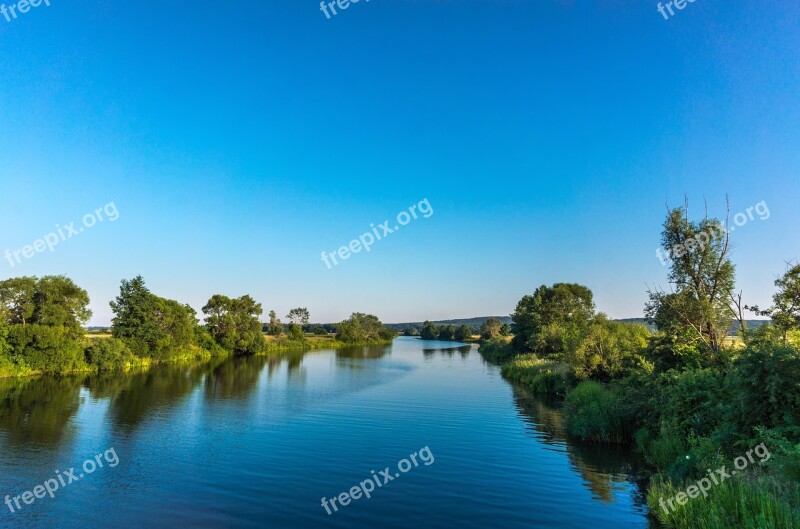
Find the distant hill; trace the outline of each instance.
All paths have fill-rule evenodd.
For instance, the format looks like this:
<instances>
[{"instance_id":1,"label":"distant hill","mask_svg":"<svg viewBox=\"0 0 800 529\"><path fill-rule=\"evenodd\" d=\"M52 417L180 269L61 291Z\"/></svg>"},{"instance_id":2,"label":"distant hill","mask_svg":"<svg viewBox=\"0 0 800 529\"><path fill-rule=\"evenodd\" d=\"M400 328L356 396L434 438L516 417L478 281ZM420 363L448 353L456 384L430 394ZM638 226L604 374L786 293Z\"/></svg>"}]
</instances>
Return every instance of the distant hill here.
<instances>
[{"instance_id":1,"label":"distant hill","mask_svg":"<svg viewBox=\"0 0 800 529\"><path fill-rule=\"evenodd\" d=\"M468 325L477 333L480 328L483 324L490 316L468 318L432 321L437 325L447 325L451 324L455 326ZM405 323L390 323L386 324L387 327L397 331L403 331L409 328L421 329L424 322L407 322ZM639 323L648 327L652 332L656 328L644 318L623 318L614 320L625 323ZM765 324L769 323L769 320L745 320L748 328L753 329ZM735 336L738 332L738 323L733 322L729 331L729 335ZM504 323L511 324L511 316L493 316Z\"/></svg>"},{"instance_id":2,"label":"distant hill","mask_svg":"<svg viewBox=\"0 0 800 529\"><path fill-rule=\"evenodd\" d=\"M471 327L476 333L486 320L492 316L484 316L482 317L478 317L458 319L442 320L433 321L434 324L439 325L452 325L456 326L467 325ZM399 331L402 331L409 328L421 329L424 323L425 322L408 322L404 323L389 323L385 324L388 328ZM511 316L493 316L503 323L511 324Z\"/></svg>"}]
</instances>

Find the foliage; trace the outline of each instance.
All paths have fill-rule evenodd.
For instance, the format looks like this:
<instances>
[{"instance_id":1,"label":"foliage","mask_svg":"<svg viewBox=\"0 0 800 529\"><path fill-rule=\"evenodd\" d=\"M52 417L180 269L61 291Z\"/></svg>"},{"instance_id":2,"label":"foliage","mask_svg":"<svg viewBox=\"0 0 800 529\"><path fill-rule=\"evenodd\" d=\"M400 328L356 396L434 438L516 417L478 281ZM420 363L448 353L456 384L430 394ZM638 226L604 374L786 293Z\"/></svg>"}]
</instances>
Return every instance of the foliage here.
<instances>
[{"instance_id":1,"label":"foliage","mask_svg":"<svg viewBox=\"0 0 800 529\"><path fill-rule=\"evenodd\" d=\"M479 334L480 334L482 339L486 340L490 340L500 335L503 328L503 323L498 319L493 317L489 317L481 326Z\"/></svg>"},{"instance_id":2,"label":"foliage","mask_svg":"<svg viewBox=\"0 0 800 529\"><path fill-rule=\"evenodd\" d=\"M774 305L770 308L762 311L756 306L747 308L761 315L770 317L773 325L781 334L783 346L788 344L788 333L792 330L800 329L800 263L790 267L783 276L775 281L775 286L779 289L773 296Z\"/></svg>"},{"instance_id":3,"label":"foliage","mask_svg":"<svg viewBox=\"0 0 800 529\"><path fill-rule=\"evenodd\" d=\"M111 338L95 340L90 346L85 349L85 359L88 364L96 366L100 371L107 370L116 370L123 369L129 365L135 358L132 352L122 340Z\"/></svg>"},{"instance_id":4,"label":"foliage","mask_svg":"<svg viewBox=\"0 0 800 529\"><path fill-rule=\"evenodd\" d=\"M158 360L166 360L194 343L197 322L195 310L187 305L182 305L176 301L158 297L150 292L140 275L131 280L122 280L119 295L110 305L114 314L111 330L113 337L123 341L136 356L143 358L152 358Z\"/></svg>"},{"instance_id":5,"label":"foliage","mask_svg":"<svg viewBox=\"0 0 800 529\"><path fill-rule=\"evenodd\" d=\"M296 323L290 323L288 331L288 336L290 340L297 341L301 341L299 342L305 341L306 338L301 326Z\"/></svg>"},{"instance_id":6,"label":"foliage","mask_svg":"<svg viewBox=\"0 0 800 529\"><path fill-rule=\"evenodd\" d=\"M647 496L648 505L657 518L667 527L678 529L693 529L701 525L705 529L785 529L800 526L800 487L797 483L777 481L760 473L734 477L724 481L710 489L706 498L702 496L684 501L685 505L681 505L673 500L674 510L670 509L666 501L681 492L686 493L686 488L682 485L675 485L667 481L657 480L652 484Z\"/></svg>"},{"instance_id":7,"label":"foliage","mask_svg":"<svg viewBox=\"0 0 800 529\"><path fill-rule=\"evenodd\" d=\"M303 307L304 308L297 308L291 309L286 318L292 323L301 326L305 326L309 324L310 314L308 309Z\"/></svg>"},{"instance_id":8,"label":"foliage","mask_svg":"<svg viewBox=\"0 0 800 529\"><path fill-rule=\"evenodd\" d=\"M566 364L549 359L542 359L532 354L519 355L503 366L501 372L503 376L510 380L523 384L530 390L535 393L554 395L564 395L569 387L573 386L574 380L571 367Z\"/></svg>"},{"instance_id":9,"label":"foliage","mask_svg":"<svg viewBox=\"0 0 800 529\"><path fill-rule=\"evenodd\" d=\"M70 329L62 327L55 327L38 324L28 324L26 325L14 325L9 328L8 341L12 350L12 360L23 364L31 369L44 373L62 373L77 370L83 367L83 347L81 342L75 339Z\"/></svg>"},{"instance_id":10,"label":"foliage","mask_svg":"<svg viewBox=\"0 0 800 529\"><path fill-rule=\"evenodd\" d=\"M627 423L621 398L612 390L594 381L583 381L567 394L564 406L565 418L568 433L582 440L601 443L622 443L628 439Z\"/></svg>"},{"instance_id":11,"label":"foliage","mask_svg":"<svg viewBox=\"0 0 800 529\"><path fill-rule=\"evenodd\" d=\"M438 339L445 341L450 341L454 340L455 332L455 327L452 325L442 325L439 329Z\"/></svg>"},{"instance_id":12,"label":"foliage","mask_svg":"<svg viewBox=\"0 0 800 529\"><path fill-rule=\"evenodd\" d=\"M212 296L202 310L205 315L205 326L216 342L225 350L235 354L255 354L264 351L264 343L259 316L263 313L261 305L248 295L237 298L232 298L217 294Z\"/></svg>"},{"instance_id":13,"label":"foliage","mask_svg":"<svg viewBox=\"0 0 800 529\"><path fill-rule=\"evenodd\" d=\"M585 286L566 283L557 283L551 287L541 286L531 295L524 296L518 303L512 318L512 331L514 335L512 344L517 352L531 352L541 356L546 356L564 354L575 350L594 315L594 305L592 292Z\"/></svg>"},{"instance_id":14,"label":"foliage","mask_svg":"<svg viewBox=\"0 0 800 529\"><path fill-rule=\"evenodd\" d=\"M280 336L283 332L283 326L275 311L271 310L269 313L269 323L267 329L267 333L272 336Z\"/></svg>"},{"instance_id":15,"label":"foliage","mask_svg":"<svg viewBox=\"0 0 800 529\"><path fill-rule=\"evenodd\" d=\"M466 341L472 338L472 330L469 326L465 325L461 325L454 333L454 340L462 342Z\"/></svg>"},{"instance_id":16,"label":"foliage","mask_svg":"<svg viewBox=\"0 0 800 529\"><path fill-rule=\"evenodd\" d=\"M422 328L420 332L420 336L422 340L433 340L437 339L439 335L439 331L437 326L430 321L425 321Z\"/></svg>"},{"instance_id":17,"label":"foliage","mask_svg":"<svg viewBox=\"0 0 800 529\"><path fill-rule=\"evenodd\" d=\"M479 350L480 353L487 361L495 363L500 363L508 361L514 356L514 352L508 337L501 336L491 340L485 340L480 343Z\"/></svg>"},{"instance_id":18,"label":"foliage","mask_svg":"<svg viewBox=\"0 0 800 529\"><path fill-rule=\"evenodd\" d=\"M382 322L375 316L362 313L353 313L350 318L339 323L336 339L344 343L355 344L375 343L388 341L395 337L395 332L384 326Z\"/></svg>"},{"instance_id":19,"label":"foliage","mask_svg":"<svg viewBox=\"0 0 800 529\"><path fill-rule=\"evenodd\" d=\"M735 312L732 305L735 276L734 267L728 256L730 249L729 232L719 220L707 216L700 221L689 221L687 206L669 211L662 234L662 247L671 257L669 279L674 286L674 294L650 291L650 300L646 308L648 316L663 332L700 341L707 349L714 353L720 350Z\"/></svg>"},{"instance_id":20,"label":"foliage","mask_svg":"<svg viewBox=\"0 0 800 529\"><path fill-rule=\"evenodd\" d=\"M645 325L623 323L608 320L605 315L600 314L590 324L585 335L577 348L568 352L567 360L574 367L578 378L606 381L623 377L638 369L652 370L652 365L646 360L645 351L651 334Z\"/></svg>"}]
</instances>

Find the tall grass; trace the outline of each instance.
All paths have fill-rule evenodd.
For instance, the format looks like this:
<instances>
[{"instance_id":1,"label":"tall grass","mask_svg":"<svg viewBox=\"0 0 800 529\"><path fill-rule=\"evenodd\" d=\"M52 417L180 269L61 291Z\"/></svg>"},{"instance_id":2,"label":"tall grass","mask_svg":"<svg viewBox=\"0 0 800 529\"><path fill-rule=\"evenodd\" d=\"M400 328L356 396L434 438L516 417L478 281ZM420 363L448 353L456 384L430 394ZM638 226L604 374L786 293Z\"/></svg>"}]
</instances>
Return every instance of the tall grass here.
<instances>
[{"instance_id":1,"label":"tall grass","mask_svg":"<svg viewBox=\"0 0 800 529\"><path fill-rule=\"evenodd\" d=\"M664 502L681 492L686 492L686 488L676 486L669 482L654 480L647 496L647 501L651 511L666 527L678 529L787 529L800 527L800 488L795 482L777 481L764 475L741 475L720 483L710 490L707 497L700 496L694 499L688 498L685 505L680 505L673 499L674 511L667 504L666 511L661 505L660 501L663 497Z\"/></svg>"},{"instance_id":2,"label":"tall grass","mask_svg":"<svg viewBox=\"0 0 800 529\"><path fill-rule=\"evenodd\" d=\"M503 366L501 373L507 379L523 384L531 391L535 393L553 395L564 395L573 383L574 377L571 369L568 365L561 362L539 358L532 354L518 356Z\"/></svg>"},{"instance_id":3,"label":"tall grass","mask_svg":"<svg viewBox=\"0 0 800 529\"><path fill-rule=\"evenodd\" d=\"M596 382L590 381L583 381L567 394L564 407L567 430L569 434L585 441L604 443L625 443L628 439L627 426L623 411L622 400L615 392Z\"/></svg>"}]
</instances>

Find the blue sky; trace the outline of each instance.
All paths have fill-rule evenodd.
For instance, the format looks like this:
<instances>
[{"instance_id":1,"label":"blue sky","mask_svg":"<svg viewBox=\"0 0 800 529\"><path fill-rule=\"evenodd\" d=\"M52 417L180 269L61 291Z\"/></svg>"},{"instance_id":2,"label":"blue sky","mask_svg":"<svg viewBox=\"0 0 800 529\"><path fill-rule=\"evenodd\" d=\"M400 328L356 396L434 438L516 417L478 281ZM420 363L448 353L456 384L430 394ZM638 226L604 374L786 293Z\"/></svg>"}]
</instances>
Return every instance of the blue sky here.
<instances>
[{"instance_id":1,"label":"blue sky","mask_svg":"<svg viewBox=\"0 0 800 529\"><path fill-rule=\"evenodd\" d=\"M706 199L712 214L722 213L727 192L733 214L765 200L771 218L749 222L733 234L739 285L749 303L767 304L785 261L800 258L800 5L793 1L739 3L698 0L665 21L652 2L362 0L328 20L314 1L218 2L132 2L52 0L8 22L0 16L0 251L17 250L112 201L120 215L17 264L0 258L0 276L67 274L91 293L94 324L107 324L120 279L142 274L155 293L201 307L211 294L250 295L282 316L293 306L308 306L314 321L339 321L354 311L372 312L389 322L510 313L520 297L542 284L564 281L586 283L595 293L598 308L615 317L641 316L648 285L666 285L666 270L655 256L666 204L679 205L688 193L692 213L701 216ZM434 211L329 270L320 258L425 198Z\"/></svg>"}]
</instances>

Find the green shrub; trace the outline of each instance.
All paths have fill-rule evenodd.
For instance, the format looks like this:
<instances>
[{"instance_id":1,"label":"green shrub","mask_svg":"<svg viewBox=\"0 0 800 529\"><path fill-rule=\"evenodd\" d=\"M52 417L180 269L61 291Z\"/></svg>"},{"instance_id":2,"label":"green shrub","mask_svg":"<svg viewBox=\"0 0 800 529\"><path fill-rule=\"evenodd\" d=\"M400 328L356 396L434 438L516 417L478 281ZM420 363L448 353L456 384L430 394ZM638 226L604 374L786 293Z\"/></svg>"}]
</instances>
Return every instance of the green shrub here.
<instances>
[{"instance_id":1,"label":"green shrub","mask_svg":"<svg viewBox=\"0 0 800 529\"><path fill-rule=\"evenodd\" d=\"M590 381L583 381L567 394L565 401L564 414L568 433L582 440L603 443L622 443L628 440L626 425L626 419L621 400L614 391L596 382Z\"/></svg>"},{"instance_id":2,"label":"green shrub","mask_svg":"<svg viewBox=\"0 0 800 529\"><path fill-rule=\"evenodd\" d=\"M561 362L541 359L532 354L519 355L502 367L501 373L504 377L510 380L524 385L532 392L541 394L562 395L574 384L574 378L571 367Z\"/></svg>"},{"instance_id":3,"label":"green shrub","mask_svg":"<svg viewBox=\"0 0 800 529\"><path fill-rule=\"evenodd\" d=\"M110 370L118 370L126 368L135 357L131 351L123 341L113 338L98 339L85 349L85 358L87 363L97 367L99 371Z\"/></svg>"},{"instance_id":4,"label":"green shrub","mask_svg":"<svg viewBox=\"0 0 800 529\"><path fill-rule=\"evenodd\" d=\"M35 324L27 325L13 325L9 327L8 341L13 351L12 360L20 361L33 370L45 373L61 373L80 369L85 367L83 355L84 349L81 341L75 339L69 329L61 327L52 327Z\"/></svg>"},{"instance_id":5,"label":"green shrub","mask_svg":"<svg viewBox=\"0 0 800 529\"><path fill-rule=\"evenodd\" d=\"M652 483L647 495L647 501L651 511L666 527L680 529L786 529L800 527L800 488L797 484L776 481L762 473L747 475L740 475L712 487L707 497L688 498L683 506L673 500L674 510L669 507L668 500L681 492L685 492L689 483L679 486L664 481L656 480Z\"/></svg>"},{"instance_id":6,"label":"green shrub","mask_svg":"<svg viewBox=\"0 0 800 529\"><path fill-rule=\"evenodd\" d=\"M501 363L510 360L514 356L514 352L508 337L498 336L498 337L482 341L479 347L479 351L484 358L490 362Z\"/></svg>"}]
</instances>

